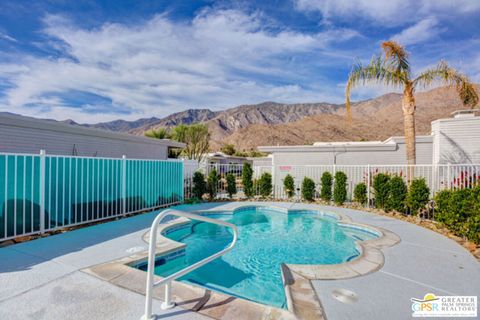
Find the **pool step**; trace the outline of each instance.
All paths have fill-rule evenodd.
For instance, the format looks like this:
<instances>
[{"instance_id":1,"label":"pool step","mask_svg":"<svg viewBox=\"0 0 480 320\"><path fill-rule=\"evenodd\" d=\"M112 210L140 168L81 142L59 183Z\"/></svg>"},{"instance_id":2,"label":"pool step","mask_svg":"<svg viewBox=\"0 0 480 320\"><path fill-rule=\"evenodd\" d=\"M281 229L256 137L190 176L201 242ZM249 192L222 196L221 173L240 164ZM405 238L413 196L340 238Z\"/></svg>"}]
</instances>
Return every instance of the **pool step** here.
<instances>
[{"instance_id":1,"label":"pool step","mask_svg":"<svg viewBox=\"0 0 480 320\"><path fill-rule=\"evenodd\" d=\"M287 301L288 310L292 312L297 317L295 318L305 320L316 319L321 320L326 319L322 306L312 285L310 280L291 270L286 264L282 264L281 267L283 280Z\"/></svg>"}]
</instances>

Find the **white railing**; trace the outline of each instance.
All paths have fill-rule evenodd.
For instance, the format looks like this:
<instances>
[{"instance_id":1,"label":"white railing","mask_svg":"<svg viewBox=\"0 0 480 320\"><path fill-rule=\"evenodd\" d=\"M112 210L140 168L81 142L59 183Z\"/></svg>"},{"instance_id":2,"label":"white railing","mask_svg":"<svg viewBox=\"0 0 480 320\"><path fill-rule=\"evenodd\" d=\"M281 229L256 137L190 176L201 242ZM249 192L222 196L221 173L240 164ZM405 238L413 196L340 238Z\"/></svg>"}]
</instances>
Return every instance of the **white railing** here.
<instances>
[{"instance_id":1,"label":"white railing","mask_svg":"<svg viewBox=\"0 0 480 320\"><path fill-rule=\"evenodd\" d=\"M0 153L0 241L52 231L59 229L112 218L162 207L183 201L184 183L183 174L184 162L176 160L146 160L121 158L79 157L41 154L16 154Z\"/></svg>"},{"instance_id":2,"label":"white railing","mask_svg":"<svg viewBox=\"0 0 480 320\"><path fill-rule=\"evenodd\" d=\"M347 176L347 187L348 199L352 199L355 186L361 182L365 183L369 192L373 178L377 173L386 173L401 176L406 182L409 171L414 178L424 178L431 191L432 196L442 189L458 189L469 188L480 185L480 164L438 164L436 165L312 165L287 165L265 166L253 166L253 181L258 180L264 172L271 173L273 180L273 189L272 196L277 199L287 198L283 186L283 181L288 173L294 178L296 190L300 188L303 180L306 176L313 179L316 185L317 197L320 190L321 175L325 172L329 172L333 175L338 171L344 172ZM206 176L215 168L219 177L217 198L227 198L227 190L226 175L230 173L235 176L237 187L237 198L243 197L242 175L243 169L241 164L203 164L199 168ZM255 184L256 188L254 191L255 195L259 195L258 185ZM193 182L189 181L189 187Z\"/></svg>"},{"instance_id":3,"label":"white railing","mask_svg":"<svg viewBox=\"0 0 480 320\"><path fill-rule=\"evenodd\" d=\"M165 298L162 304L162 309L170 309L176 305L171 300L171 282L176 279L220 257L234 248L238 238L238 231L235 225L227 222L189 213L171 209L168 209L157 215L151 226L149 240L148 263L146 287L146 292L145 313L142 318L144 320L156 319L152 315L152 309L153 289L157 286L165 285ZM233 231L233 239L229 246L222 250L187 267L177 272L154 283L153 283L155 263L158 227L163 218L170 215L207 222L231 228Z\"/></svg>"},{"instance_id":4,"label":"white railing","mask_svg":"<svg viewBox=\"0 0 480 320\"><path fill-rule=\"evenodd\" d=\"M429 187L432 196L439 191L446 189L461 189L474 187L480 185L480 164L439 164L435 165L320 165L296 166L281 165L274 167L274 198L286 198L283 188L283 181L287 174L293 175L296 186L300 186L304 177L308 177L314 180L317 187L317 191L320 191L321 181L321 177L324 172L330 172L333 176L336 172L341 171L345 173L347 177L347 190L348 198L352 200L354 187L359 183L364 182L367 186L368 191L372 185L372 181L374 176L379 173L385 173L402 177L406 182L409 170L414 178L424 178Z\"/></svg>"}]
</instances>

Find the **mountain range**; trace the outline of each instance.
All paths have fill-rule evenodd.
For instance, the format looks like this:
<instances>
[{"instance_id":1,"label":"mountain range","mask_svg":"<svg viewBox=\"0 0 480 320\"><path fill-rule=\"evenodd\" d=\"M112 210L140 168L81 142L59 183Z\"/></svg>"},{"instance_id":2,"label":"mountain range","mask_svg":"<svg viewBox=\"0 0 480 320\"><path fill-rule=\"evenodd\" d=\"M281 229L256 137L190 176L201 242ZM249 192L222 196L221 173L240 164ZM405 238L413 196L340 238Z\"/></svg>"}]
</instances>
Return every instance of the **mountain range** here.
<instances>
[{"instance_id":1,"label":"mountain range","mask_svg":"<svg viewBox=\"0 0 480 320\"><path fill-rule=\"evenodd\" d=\"M119 120L94 124L79 124L72 120L62 121L70 124L138 135L143 135L146 131L163 127L172 127L181 124L204 123L208 125L211 135L211 149L217 150L227 143L234 144L238 150L251 150L260 145L286 145L309 144L318 141L344 141L383 140L390 136L403 134L403 119L401 105L402 95L394 93L390 93L368 100L352 104L353 122L348 126L345 119L345 104L309 103L287 104L268 102L251 105L244 105L220 111L212 111L208 109L192 109L172 114L164 118L144 118L133 121ZM453 87L441 87L416 94L417 107L416 118L417 134L429 134L431 120L449 117L451 112L464 108Z\"/></svg>"}]
</instances>

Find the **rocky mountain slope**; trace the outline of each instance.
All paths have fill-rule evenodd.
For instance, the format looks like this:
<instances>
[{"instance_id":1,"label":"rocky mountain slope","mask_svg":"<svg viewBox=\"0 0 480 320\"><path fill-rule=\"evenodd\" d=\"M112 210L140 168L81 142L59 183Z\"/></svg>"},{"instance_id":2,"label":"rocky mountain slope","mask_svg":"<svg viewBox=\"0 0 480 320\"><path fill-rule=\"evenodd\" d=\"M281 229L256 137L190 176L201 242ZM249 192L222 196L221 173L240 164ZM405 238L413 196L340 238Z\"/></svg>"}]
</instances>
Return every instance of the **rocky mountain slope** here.
<instances>
[{"instance_id":1,"label":"rocky mountain slope","mask_svg":"<svg viewBox=\"0 0 480 320\"><path fill-rule=\"evenodd\" d=\"M345 111L344 107L339 108L337 113L307 117L295 122L277 125L252 125L245 129L242 129L223 139L222 143L234 143L238 149L249 149L261 145L285 145L308 144L318 141L350 141L373 140L383 140L395 135L403 135L403 117L401 105L401 95L395 94L388 94L374 99L357 103L352 106L353 114L353 121L351 126L347 125L344 115ZM448 87L443 87L424 92L416 93L417 104L416 119L416 128L417 134L430 134L431 126L431 121L441 118L449 118L451 113L457 110L465 109L457 95L454 88Z\"/></svg>"}]
</instances>

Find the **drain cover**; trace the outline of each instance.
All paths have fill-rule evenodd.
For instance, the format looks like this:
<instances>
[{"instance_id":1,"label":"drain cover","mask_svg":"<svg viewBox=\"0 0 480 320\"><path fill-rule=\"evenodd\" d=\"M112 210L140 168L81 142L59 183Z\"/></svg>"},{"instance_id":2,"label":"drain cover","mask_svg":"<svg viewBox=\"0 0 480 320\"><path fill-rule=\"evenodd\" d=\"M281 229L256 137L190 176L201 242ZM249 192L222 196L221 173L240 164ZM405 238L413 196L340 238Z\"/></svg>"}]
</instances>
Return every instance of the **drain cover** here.
<instances>
[{"instance_id":1,"label":"drain cover","mask_svg":"<svg viewBox=\"0 0 480 320\"><path fill-rule=\"evenodd\" d=\"M332 297L337 300L341 302L346 304L350 304L354 303L358 301L358 296L355 292L345 289L334 289L332 292Z\"/></svg>"}]
</instances>

